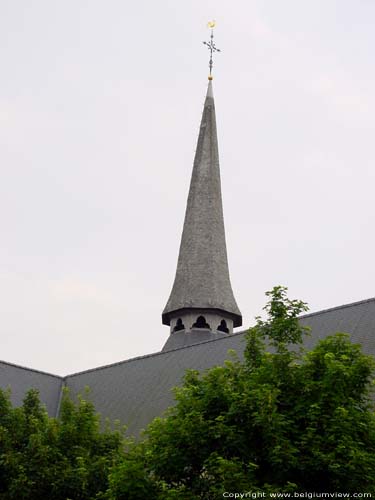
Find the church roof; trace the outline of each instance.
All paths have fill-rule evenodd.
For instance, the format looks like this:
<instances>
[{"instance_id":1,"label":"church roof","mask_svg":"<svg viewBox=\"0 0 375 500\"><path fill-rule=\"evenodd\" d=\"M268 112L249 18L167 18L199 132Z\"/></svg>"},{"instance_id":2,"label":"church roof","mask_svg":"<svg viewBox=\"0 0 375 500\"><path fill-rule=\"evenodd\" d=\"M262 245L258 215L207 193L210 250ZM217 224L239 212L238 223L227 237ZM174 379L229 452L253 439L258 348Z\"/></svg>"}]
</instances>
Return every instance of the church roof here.
<instances>
[{"instance_id":1,"label":"church roof","mask_svg":"<svg viewBox=\"0 0 375 500\"><path fill-rule=\"evenodd\" d=\"M185 330L173 332L168 338L167 341L163 347L162 351L166 351L180 348L185 347L189 345L217 339L227 337L228 335L227 333L217 332L213 332L209 330L193 329L187 333Z\"/></svg>"},{"instance_id":2,"label":"church roof","mask_svg":"<svg viewBox=\"0 0 375 500\"><path fill-rule=\"evenodd\" d=\"M242 359L245 343L245 332L240 332L228 336L175 349L161 352L73 375L66 378L66 383L73 393L82 392L85 386L90 386L92 399L98 411L111 418L118 418L128 426L131 434L136 434L142 429L155 417L161 415L163 411L173 404L173 395L172 388L181 383L182 377L187 369L204 370L216 365L220 365L230 357L227 350L235 350ZM305 338L305 347L310 350L317 341L337 332L351 333L351 341L362 344L363 352L375 356L375 298L374 298L301 316L301 324L311 326L311 335Z\"/></svg>"},{"instance_id":3,"label":"church roof","mask_svg":"<svg viewBox=\"0 0 375 500\"><path fill-rule=\"evenodd\" d=\"M304 342L306 349L311 349L320 340L333 333L339 332L344 333L349 333L353 342L361 344L364 353L375 356L375 298L371 298L364 300L339 306L304 315L299 318L302 325L310 326L312 330L311 335L306 338Z\"/></svg>"},{"instance_id":4,"label":"church roof","mask_svg":"<svg viewBox=\"0 0 375 500\"><path fill-rule=\"evenodd\" d=\"M57 416L59 408L59 403L63 378L52 374L24 367L3 361L0 361L0 387L3 389L10 389L12 403L16 406L20 406L24 397L26 392L31 388L35 388L39 390L41 400L46 406L49 415L53 416Z\"/></svg>"},{"instance_id":5,"label":"church roof","mask_svg":"<svg viewBox=\"0 0 375 500\"><path fill-rule=\"evenodd\" d=\"M204 370L212 366L222 364L228 357L227 353L229 349L235 349L241 353L243 349L243 333L231 335L219 340L213 340L190 345L186 347L161 352L128 360L100 368L79 373L66 377L66 385L70 388L72 395L82 393L86 386L90 387L90 397L96 408L103 416L118 419L128 426L129 434L138 434L154 417L159 416L169 407L173 405L173 388L180 384L185 371L189 369Z\"/></svg>"},{"instance_id":6,"label":"church roof","mask_svg":"<svg viewBox=\"0 0 375 500\"><path fill-rule=\"evenodd\" d=\"M49 414L53 416L57 415L63 385L69 387L73 396L84 391L87 385L90 389L90 397L99 413L112 420L117 419L128 426L130 434L137 434L155 417L161 415L169 406L173 405L173 387L179 385L186 370L191 369L204 370L216 365L220 365L229 358L228 351L235 350L242 359L245 342L245 332L239 332L231 335L187 346L160 352L69 375L64 378L0 361L0 386L4 388L9 386L12 391L12 402L19 406L26 391L32 387L39 389L42 401L46 404ZM305 338L305 347L310 350L317 341L332 333L341 332L350 333L352 341L361 344L365 353L375 356L375 297L365 300L301 316L301 323L312 328L311 335Z\"/></svg>"},{"instance_id":7,"label":"church roof","mask_svg":"<svg viewBox=\"0 0 375 500\"><path fill-rule=\"evenodd\" d=\"M229 313L233 318L235 327L242 325L242 317L234 297L230 281L227 256L221 190L217 133L216 126L215 107L211 80L208 86L203 112L191 180L175 279L169 299L162 315L163 323L169 325L171 313L185 309L215 309Z\"/></svg>"}]
</instances>

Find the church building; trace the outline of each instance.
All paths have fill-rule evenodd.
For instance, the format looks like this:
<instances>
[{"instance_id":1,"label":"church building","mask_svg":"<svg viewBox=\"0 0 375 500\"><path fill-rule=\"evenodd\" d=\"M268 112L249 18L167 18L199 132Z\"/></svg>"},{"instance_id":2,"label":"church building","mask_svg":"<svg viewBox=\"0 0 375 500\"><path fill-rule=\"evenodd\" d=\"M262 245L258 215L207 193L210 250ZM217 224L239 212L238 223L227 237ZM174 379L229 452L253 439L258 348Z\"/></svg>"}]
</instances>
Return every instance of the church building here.
<instances>
[{"instance_id":1,"label":"church building","mask_svg":"<svg viewBox=\"0 0 375 500\"><path fill-rule=\"evenodd\" d=\"M129 434L137 435L154 417L162 415L167 408L173 405L173 388L180 383L187 369L203 370L223 363L228 357L228 350L235 350L241 358L244 348L245 331L234 332L234 328L242 327L242 317L231 286L228 265L221 191L218 146L212 78L210 76L204 105L189 192L175 278L170 295L162 314L162 324L169 326L169 335L164 346L160 352L107 365L62 377L0 361L0 388L11 388L11 397L14 405L20 405L27 390L34 388L39 390L41 399L51 416L58 416L63 389L68 387L72 396L82 393L89 386L91 399L102 418L117 419L127 426ZM352 341L362 344L365 353L375 355L375 297L370 299L305 315L300 318L301 324L310 326L312 331L305 343L308 350L320 339L339 331L350 333Z\"/></svg>"}]
</instances>

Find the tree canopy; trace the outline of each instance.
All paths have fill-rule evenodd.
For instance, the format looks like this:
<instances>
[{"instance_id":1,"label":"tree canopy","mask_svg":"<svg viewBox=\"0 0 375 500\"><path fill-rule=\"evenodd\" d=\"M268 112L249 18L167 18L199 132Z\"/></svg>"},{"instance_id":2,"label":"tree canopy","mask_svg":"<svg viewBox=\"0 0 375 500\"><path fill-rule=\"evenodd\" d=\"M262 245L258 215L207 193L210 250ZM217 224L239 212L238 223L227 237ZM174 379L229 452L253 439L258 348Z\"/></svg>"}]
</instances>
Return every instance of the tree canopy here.
<instances>
[{"instance_id":1,"label":"tree canopy","mask_svg":"<svg viewBox=\"0 0 375 500\"><path fill-rule=\"evenodd\" d=\"M288 299L285 287L276 287L268 294L269 300L265 308L267 319L257 318L256 325L246 334L246 348L242 359L232 352L224 365L214 367L201 374L195 371L187 371L182 386L175 389L176 404L164 416L153 421L140 441L126 439L121 428L101 428L99 418L86 395L75 404L65 394L59 419L49 418L35 391L29 391L21 408L11 408L8 394L0 391L0 499L39 499L73 500L90 499L125 500L163 499L208 500L222 498L223 492L346 492L375 492L375 420L371 396L374 365L373 358L363 354L359 345L352 344L346 334L338 333L320 341L312 351L305 353L302 347L303 336L310 332L299 324L298 316L308 308L302 301Z\"/></svg>"},{"instance_id":2,"label":"tree canopy","mask_svg":"<svg viewBox=\"0 0 375 500\"><path fill-rule=\"evenodd\" d=\"M36 390L29 390L21 407L12 409L9 399L9 392L0 391L0 499L39 500L45 499L62 500L73 499L85 500L96 498L97 492L106 491L109 471L113 465L116 457L123 453L124 437L121 429L100 429L100 420L92 404L85 398L80 398L78 403L74 404L67 393L63 397L59 419L50 418L41 404Z\"/></svg>"},{"instance_id":3,"label":"tree canopy","mask_svg":"<svg viewBox=\"0 0 375 500\"><path fill-rule=\"evenodd\" d=\"M176 406L170 410L167 418L155 420L147 430L150 470L172 490L177 489L188 492L186 498L217 499L222 491L257 491L261 492L282 491L344 492L375 491L375 421L370 395L374 364L373 358L363 354L359 345L352 344L347 335L338 333L319 342L311 352L305 353L302 348L302 337L310 332L298 322L298 315L308 307L302 301L287 299L285 287L275 287L268 295L269 301L265 307L267 320L257 319L257 324L248 331L244 362L235 358L221 366L212 368L202 375L194 371L187 373L182 387L176 389Z\"/></svg>"}]
</instances>

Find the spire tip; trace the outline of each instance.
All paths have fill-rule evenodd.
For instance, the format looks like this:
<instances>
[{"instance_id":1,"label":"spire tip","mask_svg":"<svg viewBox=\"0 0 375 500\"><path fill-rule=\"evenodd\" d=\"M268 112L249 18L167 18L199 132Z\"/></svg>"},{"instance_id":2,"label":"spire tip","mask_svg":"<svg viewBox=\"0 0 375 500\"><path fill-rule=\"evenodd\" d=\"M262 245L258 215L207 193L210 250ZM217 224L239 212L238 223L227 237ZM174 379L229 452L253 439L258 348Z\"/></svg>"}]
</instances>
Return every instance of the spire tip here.
<instances>
[{"instance_id":1,"label":"spire tip","mask_svg":"<svg viewBox=\"0 0 375 500\"><path fill-rule=\"evenodd\" d=\"M210 52L209 69L209 75L208 80L212 80L213 59L213 53L216 52L220 52L220 49L217 48L214 42L214 27L216 26L216 22L214 21L210 21L207 26L211 29L210 40L209 42L205 41L202 43L207 46Z\"/></svg>"}]
</instances>

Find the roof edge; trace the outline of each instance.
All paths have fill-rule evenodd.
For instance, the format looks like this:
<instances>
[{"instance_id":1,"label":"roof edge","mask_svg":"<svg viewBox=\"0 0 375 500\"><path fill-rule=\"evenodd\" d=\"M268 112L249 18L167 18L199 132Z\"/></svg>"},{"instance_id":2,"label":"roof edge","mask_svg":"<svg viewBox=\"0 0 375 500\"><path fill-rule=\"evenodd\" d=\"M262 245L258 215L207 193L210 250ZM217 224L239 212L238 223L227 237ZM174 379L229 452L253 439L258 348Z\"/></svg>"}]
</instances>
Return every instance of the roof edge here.
<instances>
[{"instance_id":1,"label":"roof edge","mask_svg":"<svg viewBox=\"0 0 375 500\"><path fill-rule=\"evenodd\" d=\"M50 376L56 378L61 379L59 380L64 380L65 377L40 370L39 370L32 368L27 367L13 363L8 362L3 360L0 360L0 363L3 363L7 365L25 370L41 374Z\"/></svg>"},{"instance_id":2,"label":"roof edge","mask_svg":"<svg viewBox=\"0 0 375 500\"><path fill-rule=\"evenodd\" d=\"M149 354L128 359L112 363L95 368L93 368L74 373L66 376L65 380L69 378L91 372L108 368L118 365L139 360L166 354L172 352L190 348L199 345L206 344L211 342L215 342L231 338L235 336L245 335L246 331L237 332L230 334L225 337L207 340L202 342L198 342L188 345L154 353Z\"/></svg>"},{"instance_id":3,"label":"roof edge","mask_svg":"<svg viewBox=\"0 0 375 500\"><path fill-rule=\"evenodd\" d=\"M370 298L346 304L325 309L310 313L305 314L298 317L300 319L302 319L320 314L337 310L355 306L371 302L375 302L375 297Z\"/></svg>"},{"instance_id":4,"label":"roof edge","mask_svg":"<svg viewBox=\"0 0 375 500\"><path fill-rule=\"evenodd\" d=\"M156 356L168 354L168 353L197 346L198 345L205 344L213 342L217 342L237 336L243 335L247 332L247 328L238 332L232 333L226 337L222 337L201 342L194 343L190 345L167 350L165 351L160 351L132 358L85 370L62 376L12 363L0 359L0 363L17 368L53 377L65 382L68 378L91 372L108 368L125 363L131 362ZM302 319L329 312L371 302L375 302L375 297L370 298L346 304L325 309L299 316L299 319Z\"/></svg>"}]
</instances>

